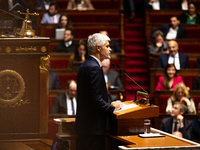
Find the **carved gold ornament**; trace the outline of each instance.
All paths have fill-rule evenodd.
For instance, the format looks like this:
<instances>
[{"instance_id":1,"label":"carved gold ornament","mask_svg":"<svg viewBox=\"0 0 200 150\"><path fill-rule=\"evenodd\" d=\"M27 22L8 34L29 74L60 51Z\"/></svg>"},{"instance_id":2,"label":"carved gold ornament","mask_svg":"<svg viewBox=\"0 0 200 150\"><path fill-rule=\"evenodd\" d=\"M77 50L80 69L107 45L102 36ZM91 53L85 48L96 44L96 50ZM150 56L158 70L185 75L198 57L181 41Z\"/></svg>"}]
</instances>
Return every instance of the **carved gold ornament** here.
<instances>
[{"instance_id":1,"label":"carved gold ornament","mask_svg":"<svg viewBox=\"0 0 200 150\"><path fill-rule=\"evenodd\" d=\"M29 100L25 100L25 101L21 99L25 91L25 83L21 75L15 71L13 70L2 70L4 71L0 71L0 107L4 107L11 106L9 107L21 106L21 104L26 104L30 103Z\"/></svg>"},{"instance_id":2,"label":"carved gold ornament","mask_svg":"<svg viewBox=\"0 0 200 150\"><path fill-rule=\"evenodd\" d=\"M8 53L12 52L11 51L11 47L6 47L5 51Z\"/></svg>"},{"instance_id":3,"label":"carved gold ornament","mask_svg":"<svg viewBox=\"0 0 200 150\"><path fill-rule=\"evenodd\" d=\"M46 46L42 46L41 48L41 52L46 52L47 50Z\"/></svg>"}]
</instances>

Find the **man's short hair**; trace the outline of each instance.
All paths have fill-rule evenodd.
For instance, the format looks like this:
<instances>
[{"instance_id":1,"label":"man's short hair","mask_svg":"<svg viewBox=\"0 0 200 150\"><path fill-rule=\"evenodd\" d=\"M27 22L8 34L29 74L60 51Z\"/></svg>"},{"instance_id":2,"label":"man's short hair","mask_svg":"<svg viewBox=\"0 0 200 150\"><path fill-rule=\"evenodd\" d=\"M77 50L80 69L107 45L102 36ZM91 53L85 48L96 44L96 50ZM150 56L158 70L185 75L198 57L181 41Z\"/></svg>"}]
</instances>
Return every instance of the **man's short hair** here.
<instances>
[{"instance_id":1,"label":"man's short hair","mask_svg":"<svg viewBox=\"0 0 200 150\"><path fill-rule=\"evenodd\" d=\"M88 52L89 54L93 54L96 53L96 46L98 45L102 47L104 46L107 40L110 41L110 38L107 36L99 33L95 33L95 34L89 36L88 39Z\"/></svg>"},{"instance_id":2,"label":"man's short hair","mask_svg":"<svg viewBox=\"0 0 200 150\"><path fill-rule=\"evenodd\" d=\"M75 36L73 35L75 35L74 29L70 28L66 28L65 31L67 30L71 31L71 35Z\"/></svg>"},{"instance_id":3,"label":"man's short hair","mask_svg":"<svg viewBox=\"0 0 200 150\"><path fill-rule=\"evenodd\" d=\"M170 17L170 19L175 17L177 20L180 20L180 17L175 15L174 15Z\"/></svg>"},{"instance_id":4,"label":"man's short hair","mask_svg":"<svg viewBox=\"0 0 200 150\"><path fill-rule=\"evenodd\" d=\"M73 82L77 83L73 80L69 80L66 85L66 86L68 90L71 83L72 82Z\"/></svg>"},{"instance_id":5,"label":"man's short hair","mask_svg":"<svg viewBox=\"0 0 200 150\"><path fill-rule=\"evenodd\" d=\"M174 104L180 105L180 111L185 113L187 110L187 108L185 104L179 101L177 101L173 104L176 105Z\"/></svg>"},{"instance_id":6,"label":"man's short hair","mask_svg":"<svg viewBox=\"0 0 200 150\"><path fill-rule=\"evenodd\" d=\"M54 2L50 2L49 7L50 9L51 6L55 6L55 9L58 10L58 5Z\"/></svg>"}]
</instances>

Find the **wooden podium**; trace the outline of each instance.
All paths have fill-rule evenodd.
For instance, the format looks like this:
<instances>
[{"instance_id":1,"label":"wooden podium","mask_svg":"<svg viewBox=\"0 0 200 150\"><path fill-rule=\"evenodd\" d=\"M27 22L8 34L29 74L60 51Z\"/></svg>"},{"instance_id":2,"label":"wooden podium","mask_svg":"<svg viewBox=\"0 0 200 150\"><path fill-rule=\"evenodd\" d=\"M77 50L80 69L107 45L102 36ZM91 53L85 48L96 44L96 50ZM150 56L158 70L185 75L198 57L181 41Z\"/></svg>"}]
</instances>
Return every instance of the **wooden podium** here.
<instances>
[{"instance_id":1,"label":"wooden podium","mask_svg":"<svg viewBox=\"0 0 200 150\"><path fill-rule=\"evenodd\" d=\"M139 133L144 132L144 127L143 129L144 123L144 119L146 118L155 117L159 116L159 107L157 106L148 106L139 104L135 104L138 106L136 107L119 111L120 112L115 112L111 117L109 121L110 125L108 125L108 130L109 134L114 135L126 135L135 134ZM54 122L58 124L58 129L59 133L56 135L60 138L64 139L69 140L70 147L75 150L76 137L75 126L74 128L75 122L75 118L62 118L60 119L54 119ZM134 104L136 103L129 101L125 101L127 102L122 102L128 105L130 104Z\"/></svg>"},{"instance_id":2,"label":"wooden podium","mask_svg":"<svg viewBox=\"0 0 200 150\"><path fill-rule=\"evenodd\" d=\"M48 78L49 75L48 70L45 69L45 64L49 61L47 56L48 52L49 38L36 37L34 38L0 38L0 101L0 140L21 139L47 138L48 126L48 87L49 83Z\"/></svg>"}]
</instances>

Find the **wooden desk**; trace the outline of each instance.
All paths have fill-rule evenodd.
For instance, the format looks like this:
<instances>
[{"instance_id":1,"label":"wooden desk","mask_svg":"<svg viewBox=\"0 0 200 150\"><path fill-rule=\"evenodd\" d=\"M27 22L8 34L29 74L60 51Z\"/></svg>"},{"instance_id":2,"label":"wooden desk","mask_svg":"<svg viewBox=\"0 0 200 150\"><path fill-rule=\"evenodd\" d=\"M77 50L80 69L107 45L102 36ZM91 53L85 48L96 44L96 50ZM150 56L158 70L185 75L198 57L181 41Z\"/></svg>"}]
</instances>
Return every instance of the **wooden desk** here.
<instances>
[{"instance_id":1,"label":"wooden desk","mask_svg":"<svg viewBox=\"0 0 200 150\"><path fill-rule=\"evenodd\" d=\"M12 149L17 150L51 150L52 142L51 140L47 139L33 139L35 140L31 139L30 140L24 139L26 140L21 140L15 141L17 140L9 141L0 141L0 149L3 150L14 150Z\"/></svg>"},{"instance_id":2,"label":"wooden desk","mask_svg":"<svg viewBox=\"0 0 200 150\"><path fill-rule=\"evenodd\" d=\"M172 135L153 128L151 128L151 132L163 134L165 135L165 137L153 138L142 138L136 135L132 136L121 136L113 137L119 140L123 141L129 144L130 145L123 146L119 146L119 149L122 150L136 150L141 149L139 150L154 149L171 150L173 149L180 150L188 148L188 149L193 150L199 150L200 148L200 144L187 140L183 138L176 137Z\"/></svg>"}]
</instances>

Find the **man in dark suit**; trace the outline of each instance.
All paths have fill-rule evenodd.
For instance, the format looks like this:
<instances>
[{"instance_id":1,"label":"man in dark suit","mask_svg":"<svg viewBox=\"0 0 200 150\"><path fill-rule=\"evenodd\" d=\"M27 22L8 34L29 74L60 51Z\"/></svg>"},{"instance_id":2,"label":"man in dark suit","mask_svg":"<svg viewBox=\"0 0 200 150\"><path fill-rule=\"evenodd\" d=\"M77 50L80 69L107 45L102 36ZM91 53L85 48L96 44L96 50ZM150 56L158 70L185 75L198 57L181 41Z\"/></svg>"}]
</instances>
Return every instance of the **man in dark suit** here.
<instances>
[{"instance_id":1,"label":"man in dark suit","mask_svg":"<svg viewBox=\"0 0 200 150\"><path fill-rule=\"evenodd\" d=\"M120 80L118 73L116 71L108 69L110 68L110 61L109 59L105 59L101 64L102 64L102 70L103 68L104 77L107 84L107 82L110 83L111 87L112 90L112 88L116 88L122 90L124 89L124 88Z\"/></svg>"},{"instance_id":2,"label":"man in dark suit","mask_svg":"<svg viewBox=\"0 0 200 150\"><path fill-rule=\"evenodd\" d=\"M77 43L76 43L73 41L74 37L74 30L70 28L67 28L64 33L64 39L60 44L55 47L54 52L59 53L75 53L75 51L77 47Z\"/></svg>"},{"instance_id":3,"label":"man in dark suit","mask_svg":"<svg viewBox=\"0 0 200 150\"><path fill-rule=\"evenodd\" d=\"M76 94L77 86L75 81L73 80L71 80L67 82L66 88L66 92L60 94L56 97L55 98L52 108L51 114L62 114L75 115L76 113L76 96L75 98Z\"/></svg>"},{"instance_id":4,"label":"man in dark suit","mask_svg":"<svg viewBox=\"0 0 200 150\"><path fill-rule=\"evenodd\" d=\"M173 64L171 63L175 64L177 70L179 70L183 68L190 68L189 66L189 62L187 54L181 53L178 52L178 43L176 41L172 40L168 42L169 54L161 54L159 59L158 61L157 68L163 68L168 64Z\"/></svg>"},{"instance_id":5,"label":"man in dark suit","mask_svg":"<svg viewBox=\"0 0 200 150\"><path fill-rule=\"evenodd\" d=\"M185 105L183 103L179 102L175 102L173 106L172 113L171 112L171 117L163 119L160 129L161 130L166 132L172 134L177 131L181 132L183 137L184 138L191 139L191 131L192 129L189 121L185 119L183 115L187 109Z\"/></svg>"},{"instance_id":6,"label":"man in dark suit","mask_svg":"<svg viewBox=\"0 0 200 150\"><path fill-rule=\"evenodd\" d=\"M61 88L60 87L60 83L58 77L58 75L56 73L49 71L49 90L60 90Z\"/></svg>"},{"instance_id":7,"label":"man in dark suit","mask_svg":"<svg viewBox=\"0 0 200 150\"><path fill-rule=\"evenodd\" d=\"M34 11L43 9L44 10L48 10L50 5L50 3L55 3L58 7L58 3L57 5L56 1L52 0L39 0L41 1L37 1L36 0L35 5Z\"/></svg>"},{"instance_id":8,"label":"man in dark suit","mask_svg":"<svg viewBox=\"0 0 200 150\"><path fill-rule=\"evenodd\" d=\"M150 38L152 38L153 33L158 30L162 31L163 33L163 37L166 39L173 39L186 38L186 31L184 27L180 25L180 21L178 16L173 16L170 18L171 24L166 24L161 27L157 28L152 30L150 34Z\"/></svg>"},{"instance_id":9,"label":"man in dark suit","mask_svg":"<svg viewBox=\"0 0 200 150\"><path fill-rule=\"evenodd\" d=\"M155 10L164 10L168 9L168 4L166 0L146 0L146 9Z\"/></svg>"},{"instance_id":10,"label":"man in dark suit","mask_svg":"<svg viewBox=\"0 0 200 150\"><path fill-rule=\"evenodd\" d=\"M78 136L76 142L76 150L105 150L105 135L106 127L107 115L113 113L113 111L118 110L122 108L122 103L119 101L112 102L110 105L108 102L108 94L106 88L106 84L104 79L103 72L101 66L101 62L105 59L110 59L111 47L110 49L109 42L110 38L108 36L96 33L88 37L88 50L89 56L87 60L80 66L77 77L77 110L76 121L75 125Z\"/></svg>"}]
</instances>

